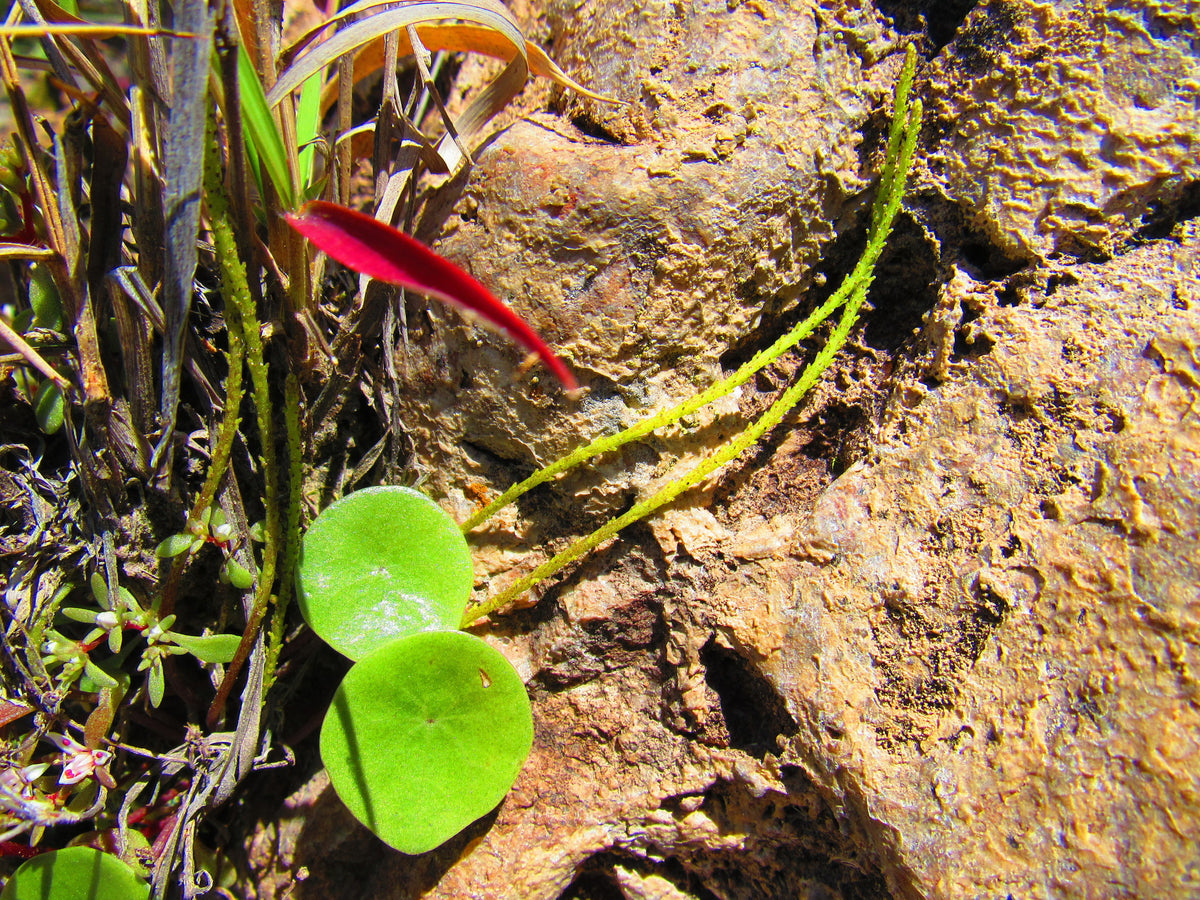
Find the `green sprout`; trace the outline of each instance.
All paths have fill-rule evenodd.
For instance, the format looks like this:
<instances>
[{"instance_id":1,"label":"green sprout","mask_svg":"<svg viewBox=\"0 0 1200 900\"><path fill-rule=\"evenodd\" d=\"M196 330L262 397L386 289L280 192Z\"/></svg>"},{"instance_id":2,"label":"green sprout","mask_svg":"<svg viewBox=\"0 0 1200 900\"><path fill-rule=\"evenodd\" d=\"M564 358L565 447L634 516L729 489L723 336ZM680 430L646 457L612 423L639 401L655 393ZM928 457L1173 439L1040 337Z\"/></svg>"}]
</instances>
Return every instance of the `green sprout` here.
<instances>
[{"instance_id":1,"label":"green sprout","mask_svg":"<svg viewBox=\"0 0 1200 900\"><path fill-rule=\"evenodd\" d=\"M102 576L94 572L89 583L99 610L83 608L65 607L58 611L67 619L95 626L80 642L86 646L94 646L102 638L106 638L109 649L113 654L119 653L122 647L124 629L129 628L140 631L150 626L153 615L149 610L143 610L131 593L124 587L118 586L116 598L112 597Z\"/></svg>"},{"instance_id":2,"label":"green sprout","mask_svg":"<svg viewBox=\"0 0 1200 900\"><path fill-rule=\"evenodd\" d=\"M220 582L231 585L240 590L247 590L253 586L253 575L232 556L236 544L233 528L220 508L209 507L202 510L199 517L189 522L185 531L171 535L158 545L156 555L160 558L171 558L196 552L207 544L215 546L222 552L225 558L218 575ZM256 534L261 535L261 528L251 530L250 537L254 540Z\"/></svg>"},{"instance_id":3,"label":"green sprout","mask_svg":"<svg viewBox=\"0 0 1200 900\"><path fill-rule=\"evenodd\" d=\"M181 634L171 630L177 616L173 614L160 618L156 609L142 607L126 588L118 586L115 598L98 572L90 578L90 587L98 608L64 607L58 611L64 618L94 627L79 641L72 640L53 630L48 632L43 661L47 668L62 667L58 677L59 688L64 690L82 675L87 675L93 688L112 688L118 686L115 678L90 659L89 653L102 643L106 643L118 665L123 660L124 632L129 630L139 634L145 642L136 671L147 671L147 689L152 706L159 706L165 694L165 674L162 663L168 656L190 654L206 665L226 663L232 659L240 642L240 636L227 634L196 636ZM219 524L216 533L224 534Z\"/></svg>"},{"instance_id":4,"label":"green sprout","mask_svg":"<svg viewBox=\"0 0 1200 900\"><path fill-rule=\"evenodd\" d=\"M42 646L42 663L48 671L57 668L56 687L61 692L65 692L85 674L93 684L103 687L115 687L118 683L89 658L89 647L84 642L71 640L51 628L47 633L47 639Z\"/></svg>"}]
</instances>

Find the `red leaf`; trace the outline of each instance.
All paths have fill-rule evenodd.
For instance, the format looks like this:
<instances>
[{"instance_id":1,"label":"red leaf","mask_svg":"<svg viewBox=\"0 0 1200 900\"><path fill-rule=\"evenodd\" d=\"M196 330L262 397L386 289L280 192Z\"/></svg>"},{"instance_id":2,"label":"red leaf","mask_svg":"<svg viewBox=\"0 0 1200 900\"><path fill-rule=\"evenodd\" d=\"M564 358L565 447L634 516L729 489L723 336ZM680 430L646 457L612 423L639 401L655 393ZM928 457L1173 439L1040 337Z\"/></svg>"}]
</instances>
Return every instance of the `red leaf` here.
<instances>
[{"instance_id":1,"label":"red leaf","mask_svg":"<svg viewBox=\"0 0 1200 900\"><path fill-rule=\"evenodd\" d=\"M31 707L28 707L5 700L0 700L0 728L29 714L35 710Z\"/></svg>"},{"instance_id":2,"label":"red leaf","mask_svg":"<svg viewBox=\"0 0 1200 900\"><path fill-rule=\"evenodd\" d=\"M292 227L331 257L357 272L434 297L451 305L474 312L526 349L540 357L569 392L578 388L574 377L534 330L469 274L412 237L360 212L327 201L310 201L297 213L285 216Z\"/></svg>"}]
</instances>

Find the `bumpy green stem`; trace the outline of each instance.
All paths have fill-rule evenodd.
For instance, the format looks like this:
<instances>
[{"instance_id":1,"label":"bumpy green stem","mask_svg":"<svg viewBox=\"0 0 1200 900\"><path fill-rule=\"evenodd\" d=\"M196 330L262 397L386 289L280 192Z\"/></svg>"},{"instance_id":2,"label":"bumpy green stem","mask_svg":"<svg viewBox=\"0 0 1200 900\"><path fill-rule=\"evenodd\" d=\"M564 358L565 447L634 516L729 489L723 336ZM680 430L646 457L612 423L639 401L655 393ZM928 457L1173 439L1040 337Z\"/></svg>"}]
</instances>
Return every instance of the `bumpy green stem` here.
<instances>
[{"instance_id":1,"label":"bumpy green stem","mask_svg":"<svg viewBox=\"0 0 1200 900\"><path fill-rule=\"evenodd\" d=\"M221 480L227 472L234 442L240 423L239 410L242 398L242 371L245 355L242 320L235 310L229 309L226 316L226 324L228 339L228 372L225 384L226 396L222 419L210 457L210 462L205 481L193 505L190 518L194 521L212 505ZM180 555L181 560L187 557Z\"/></svg>"},{"instance_id":2,"label":"bumpy green stem","mask_svg":"<svg viewBox=\"0 0 1200 900\"><path fill-rule=\"evenodd\" d=\"M191 508L188 525L199 520L204 512L212 505L221 481L227 471L240 421L239 410L243 395L243 367L245 355L242 320L236 309L230 307L225 315L228 340L228 372L225 385L226 395L225 405L212 448L209 465L204 482ZM189 555L185 553L175 557L169 570L158 611L164 617L173 612L175 594Z\"/></svg>"},{"instance_id":3,"label":"bumpy green stem","mask_svg":"<svg viewBox=\"0 0 1200 900\"><path fill-rule=\"evenodd\" d=\"M823 306L728 378L678 406L650 418L617 435L595 441L528 478L464 524L464 530L475 526L520 494L596 454L608 451L672 422L733 390L812 332L844 303L843 315L825 345L800 376L760 418L738 436L691 471L575 543L486 602L465 611L463 626L509 603L547 577L616 535L620 530L660 509L750 448L781 421L827 369L846 342L872 282L874 268L883 249L901 202L918 135L923 107L918 99L909 107L908 98L915 70L915 52L910 46L897 88L893 118L878 195L873 206L867 246L855 269Z\"/></svg>"},{"instance_id":4,"label":"bumpy green stem","mask_svg":"<svg viewBox=\"0 0 1200 900\"><path fill-rule=\"evenodd\" d=\"M680 404L649 417L617 434L598 439L545 467L511 488L490 504L462 524L463 531L470 531L533 488L595 456L611 451L673 423L735 390L793 346L806 338L845 301L846 293L840 289L821 307L768 348L759 352L733 374Z\"/></svg>"},{"instance_id":5,"label":"bumpy green stem","mask_svg":"<svg viewBox=\"0 0 1200 900\"><path fill-rule=\"evenodd\" d=\"M894 165L907 124L908 97L915 68L915 51L910 47L897 88L887 156L873 210L868 246L853 271L834 294L819 308L766 349L759 352L731 375L674 407L659 412L614 435L600 438L551 463L510 488L494 501L468 518L462 525L464 532L473 530L533 488L594 457L614 450L675 422L726 395L746 383L759 371L807 338L839 308L844 304L861 281L869 278L884 246L889 228L880 228L886 220L889 226L902 198L902 192L895 192L893 183L898 167Z\"/></svg>"},{"instance_id":6,"label":"bumpy green stem","mask_svg":"<svg viewBox=\"0 0 1200 900\"><path fill-rule=\"evenodd\" d=\"M262 454L261 464L265 483L265 543L257 588L250 616L238 652L230 663L208 714L209 725L213 726L220 715L237 676L248 657L270 600L280 546L279 479L269 396L269 382L259 325L244 265L239 256L222 174L219 144L216 138L215 112L210 108L205 161L205 198L208 208L210 228L221 273L226 305L240 320L251 382Z\"/></svg>"},{"instance_id":7,"label":"bumpy green stem","mask_svg":"<svg viewBox=\"0 0 1200 900\"><path fill-rule=\"evenodd\" d=\"M293 591L299 552L299 536L302 484L302 451L300 421L300 392L297 378L289 373L285 385L285 419L290 463L288 493L288 503L285 527L286 544L280 574L280 586L273 615L264 671L264 694L272 684L284 633L286 613Z\"/></svg>"}]
</instances>

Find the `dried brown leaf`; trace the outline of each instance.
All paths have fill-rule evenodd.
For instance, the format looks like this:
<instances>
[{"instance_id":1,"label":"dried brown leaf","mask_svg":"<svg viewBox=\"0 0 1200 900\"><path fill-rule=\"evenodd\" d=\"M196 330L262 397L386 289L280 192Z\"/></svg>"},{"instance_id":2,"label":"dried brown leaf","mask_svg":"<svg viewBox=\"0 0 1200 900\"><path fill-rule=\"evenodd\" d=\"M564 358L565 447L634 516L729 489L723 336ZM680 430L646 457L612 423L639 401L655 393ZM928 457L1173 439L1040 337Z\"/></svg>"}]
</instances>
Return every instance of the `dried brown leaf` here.
<instances>
[{"instance_id":1,"label":"dried brown leaf","mask_svg":"<svg viewBox=\"0 0 1200 900\"><path fill-rule=\"evenodd\" d=\"M268 104L274 106L311 76L335 62L340 58L375 40L380 40L390 32L403 30L410 25L422 25L449 19L456 19L476 24L498 32L515 48L521 59L525 60L525 39L511 14L498 4L487 0L421 0L400 8L381 11L340 30L309 49L286 69L267 95ZM333 21L356 11L379 5L375 0L368 4L356 4L339 13ZM301 38L297 45L306 43L315 31Z\"/></svg>"}]
</instances>

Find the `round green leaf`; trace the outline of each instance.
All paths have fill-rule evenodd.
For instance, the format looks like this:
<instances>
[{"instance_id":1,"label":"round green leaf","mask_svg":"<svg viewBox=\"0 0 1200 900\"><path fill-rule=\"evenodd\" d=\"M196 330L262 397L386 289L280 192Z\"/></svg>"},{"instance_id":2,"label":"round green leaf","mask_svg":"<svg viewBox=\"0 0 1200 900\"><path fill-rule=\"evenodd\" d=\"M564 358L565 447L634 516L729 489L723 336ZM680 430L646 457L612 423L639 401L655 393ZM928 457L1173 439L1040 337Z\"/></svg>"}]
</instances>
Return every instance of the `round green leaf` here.
<instances>
[{"instance_id":1,"label":"round green leaf","mask_svg":"<svg viewBox=\"0 0 1200 900\"><path fill-rule=\"evenodd\" d=\"M241 590L247 590L253 586L253 577L249 571L234 559L230 558L226 562L223 568L224 573L230 584Z\"/></svg>"},{"instance_id":2,"label":"round green leaf","mask_svg":"<svg viewBox=\"0 0 1200 900\"><path fill-rule=\"evenodd\" d=\"M351 669L336 693L322 728L319 747L333 787L351 812L387 844L405 853L418 854L434 848L495 807L511 787L531 748L533 731L529 700L519 675L500 653L482 640L464 632L425 632L396 640L370 654Z\"/></svg>"},{"instance_id":3,"label":"round green leaf","mask_svg":"<svg viewBox=\"0 0 1200 900\"><path fill-rule=\"evenodd\" d=\"M37 327L57 331L63 331L65 327L65 318L60 296L47 266L38 263L30 268L29 299L34 315L33 324Z\"/></svg>"},{"instance_id":4,"label":"round green leaf","mask_svg":"<svg viewBox=\"0 0 1200 900\"><path fill-rule=\"evenodd\" d=\"M178 533L170 536L158 545L155 551L157 558L171 558L179 555L191 549L196 539L191 533Z\"/></svg>"},{"instance_id":5,"label":"round green leaf","mask_svg":"<svg viewBox=\"0 0 1200 900\"><path fill-rule=\"evenodd\" d=\"M54 851L36 856L22 863L9 880L0 896L0 900L104 900L147 900L150 892L149 885L137 876L131 867L114 856L89 847L80 846Z\"/></svg>"},{"instance_id":6,"label":"round green leaf","mask_svg":"<svg viewBox=\"0 0 1200 900\"><path fill-rule=\"evenodd\" d=\"M306 621L319 636L344 655L356 660L393 639L418 632L458 628L473 584L473 569L467 545L457 525L432 500L409 488L386 486L360 490L329 506L318 516L304 537L300 559L298 601Z\"/></svg>"}]
</instances>

